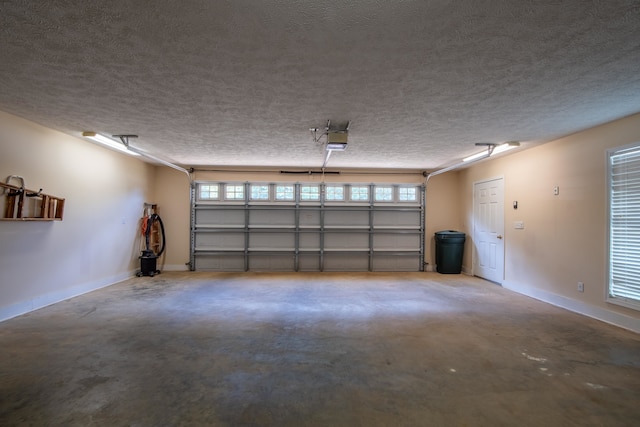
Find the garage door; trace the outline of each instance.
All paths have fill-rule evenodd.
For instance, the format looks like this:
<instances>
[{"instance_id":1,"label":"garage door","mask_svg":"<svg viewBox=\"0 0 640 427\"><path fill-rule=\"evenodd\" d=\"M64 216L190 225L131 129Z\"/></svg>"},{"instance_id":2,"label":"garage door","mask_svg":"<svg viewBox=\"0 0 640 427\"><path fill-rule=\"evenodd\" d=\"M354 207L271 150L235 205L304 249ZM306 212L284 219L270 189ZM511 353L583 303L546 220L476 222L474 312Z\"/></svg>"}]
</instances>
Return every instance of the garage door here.
<instances>
[{"instance_id":1,"label":"garage door","mask_svg":"<svg viewBox=\"0 0 640 427\"><path fill-rule=\"evenodd\" d=\"M422 271L424 264L424 187L404 184L340 184L196 182L192 199L191 264L193 269L201 271Z\"/></svg>"}]
</instances>

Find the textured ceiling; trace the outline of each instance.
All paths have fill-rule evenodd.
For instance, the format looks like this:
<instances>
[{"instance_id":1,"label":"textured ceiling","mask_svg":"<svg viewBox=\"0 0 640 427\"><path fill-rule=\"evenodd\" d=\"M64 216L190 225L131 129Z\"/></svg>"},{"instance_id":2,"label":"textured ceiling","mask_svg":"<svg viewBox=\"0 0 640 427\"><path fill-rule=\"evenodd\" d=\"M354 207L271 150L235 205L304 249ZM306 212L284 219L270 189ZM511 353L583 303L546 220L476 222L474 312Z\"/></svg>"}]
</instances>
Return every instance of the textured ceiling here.
<instances>
[{"instance_id":1,"label":"textured ceiling","mask_svg":"<svg viewBox=\"0 0 640 427\"><path fill-rule=\"evenodd\" d=\"M0 0L0 109L73 135L89 129L107 134L130 133L141 135L134 145L184 165L234 166L320 167L325 157L322 147L313 142L308 128L352 120L348 151L332 154L329 167L435 169L458 161L461 157L478 151L474 143L516 140L539 143L640 111L640 1L602 0L510 1L271 0L182 0L46 1Z\"/></svg>"}]
</instances>

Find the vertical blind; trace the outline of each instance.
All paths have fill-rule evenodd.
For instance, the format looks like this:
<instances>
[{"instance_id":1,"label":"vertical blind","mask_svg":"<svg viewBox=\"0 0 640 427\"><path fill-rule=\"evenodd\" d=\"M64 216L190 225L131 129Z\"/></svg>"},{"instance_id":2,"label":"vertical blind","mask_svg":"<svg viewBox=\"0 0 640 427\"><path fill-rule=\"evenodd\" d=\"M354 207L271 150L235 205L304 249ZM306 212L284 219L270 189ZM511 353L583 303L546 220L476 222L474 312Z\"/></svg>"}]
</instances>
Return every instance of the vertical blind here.
<instances>
[{"instance_id":1,"label":"vertical blind","mask_svg":"<svg viewBox=\"0 0 640 427\"><path fill-rule=\"evenodd\" d=\"M610 215L609 234L610 238L609 263L609 297L634 304L640 304L640 144L633 147L615 150L610 153Z\"/></svg>"}]
</instances>

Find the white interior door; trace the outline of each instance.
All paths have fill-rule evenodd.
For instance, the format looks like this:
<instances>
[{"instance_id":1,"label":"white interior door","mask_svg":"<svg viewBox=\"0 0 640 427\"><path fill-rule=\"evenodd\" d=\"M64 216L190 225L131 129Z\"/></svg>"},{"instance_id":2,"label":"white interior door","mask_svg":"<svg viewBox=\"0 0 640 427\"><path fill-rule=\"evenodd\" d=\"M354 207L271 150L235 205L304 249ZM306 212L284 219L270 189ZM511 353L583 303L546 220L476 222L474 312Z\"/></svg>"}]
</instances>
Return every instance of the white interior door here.
<instances>
[{"instance_id":1,"label":"white interior door","mask_svg":"<svg viewBox=\"0 0 640 427\"><path fill-rule=\"evenodd\" d=\"M503 178L495 179L474 184L474 202L473 255L473 270L475 275L497 283L502 283L504 276L504 187Z\"/></svg>"}]
</instances>

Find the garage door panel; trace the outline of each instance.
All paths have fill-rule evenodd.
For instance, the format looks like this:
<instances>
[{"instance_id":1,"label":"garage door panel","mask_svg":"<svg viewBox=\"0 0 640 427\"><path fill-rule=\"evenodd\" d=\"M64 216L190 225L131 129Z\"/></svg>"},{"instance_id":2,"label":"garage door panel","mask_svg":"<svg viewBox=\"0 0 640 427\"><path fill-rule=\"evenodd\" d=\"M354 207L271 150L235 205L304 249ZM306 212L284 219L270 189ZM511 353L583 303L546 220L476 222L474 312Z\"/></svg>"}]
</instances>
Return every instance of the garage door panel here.
<instances>
[{"instance_id":1,"label":"garage door panel","mask_svg":"<svg viewBox=\"0 0 640 427\"><path fill-rule=\"evenodd\" d=\"M369 268L369 258L368 254L359 253L329 252L325 252L324 257L324 271L367 271Z\"/></svg>"},{"instance_id":2,"label":"garage door panel","mask_svg":"<svg viewBox=\"0 0 640 427\"><path fill-rule=\"evenodd\" d=\"M261 254L252 254L249 258L249 266L248 264L249 271L293 271L295 267L293 254Z\"/></svg>"},{"instance_id":3,"label":"garage door panel","mask_svg":"<svg viewBox=\"0 0 640 427\"><path fill-rule=\"evenodd\" d=\"M368 250L369 246L369 233L359 232L353 233L346 230L341 231L334 231L326 232L324 239L324 246L326 250L337 249L361 249Z\"/></svg>"},{"instance_id":4,"label":"garage door panel","mask_svg":"<svg viewBox=\"0 0 640 427\"><path fill-rule=\"evenodd\" d=\"M366 210L354 210L352 211L345 209L339 210L331 210L325 211L325 215L324 222L326 227L337 226L343 227L354 226L368 226L369 222L369 212Z\"/></svg>"},{"instance_id":5,"label":"garage door panel","mask_svg":"<svg viewBox=\"0 0 640 427\"><path fill-rule=\"evenodd\" d=\"M299 262L299 266L298 264L299 271L321 271L321 261L319 253L302 253L298 255Z\"/></svg>"},{"instance_id":6,"label":"garage door panel","mask_svg":"<svg viewBox=\"0 0 640 427\"><path fill-rule=\"evenodd\" d=\"M299 235L299 248L302 250L307 250L311 249L320 250L320 232L300 232Z\"/></svg>"},{"instance_id":7,"label":"garage door panel","mask_svg":"<svg viewBox=\"0 0 640 427\"><path fill-rule=\"evenodd\" d=\"M320 207L314 209L308 208L301 208L299 214L299 221L300 227L319 227L321 222Z\"/></svg>"},{"instance_id":8,"label":"garage door panel","mask_svg":"<svg viewBox=\"0 0 640 427\"><path fill-rule=\"evenodd\" d=\"M245 222L245 217L243 211L236 208L231 210L213 209L209 210L203 209L196 209L195 214L195 223L201 226L213 225L218 226L230 226L243 227Z\"/></svg>"},{"instance_id":9,"label":"garage door panel","mask_svg":"<svg viewBox=\"0 0 640 427\"><path fill-rule=\"evenodd\" d=\"M419 254L415 254L411 255L375 255L373 258L373 262L372 271L418 271L420 268L420 259Z\"/></svg>"},{"instance_id":10,"label":"garage door panel","mask_svg":"<svg viewBox=\"0 0 640 427\"><path fill-rule=\"evenodd\" d=\"M410 227L412 226L418 228L420 225L420 217L421 213L418 211L385 210L384 210L382 211L374 211L373 222L374 227L383 227L387 226L398 227Z\"/></svg>"},{"instance_id":11,"label":"garage door panel","mask_svg":"<svg viewBox=\"0 0 640 427\"><path fill-rule=\"evenodd\" d=\"M198 271L245 271L244 254L228 254L217 255L203 253L195 255L195 269Z\"/></svg>"},{"instance_id":12,"label":"garage door panel","mask_svg":"<svg viewBox=\"0 0 640 427\"><path fill-rule=\"evenodd\" d=\"M295 237L293 233L287 232L280 233L272 232L254 232L249 234L249 250L258 249L267 250L271 249L275 251L284 249L293 251L295 246Z\"/></svg>"},{"instance_id":13,"label":"garage door panel","mask_svg":"<svg viewBox=\"0 0 640 427\"><path fill-rule=\"evenodd\" d=\"M197 270L244 271L422 271L424 248L424 188L415 186L417 197L410 200L400 197L400 189L407 185L380 185L386 189L393 186L394 196L390 199L372 201L352 200L348 189L350 184L345 184L344 201L322 201L327 194L324 184L290 184L289 188L294 188L294 198L277 199L287 192L276 192L277 184L198 182L198 185L217 185L224 197L240 196L233 199L203 199L202 193L195 187L192 208L191 255L192 268ZM269 188L270 194L257 200L248 190L243 193L224 193L225 186L247 189L255 184ZM377 197L376 184L368 184L370 197Z\"/></svg>"},{"instance_id":14,"label":"garage door panel","mask_svg":"<svg viewBox=\"0 0 640 427\"><path fill-rule=\"evenodd\" d=\"M249 226L289 226L293 227L295 223L295 211L280 209L274 209L272 210L263 208L259 210L251 210L249 217Z\"/></svg>"},{"instance_id":15,"label":"garage door panel","mask_svg":"<svg viewBox=\"0 0 640 427\"><path fill-rule=\"evenodd\" d=\"M208 249L231 250L235 250L244 249L245 241L244 232L202 232L200 233L196 233L195 240L195 245L196 249Z\"/></svg>"},{"instance_id":16,"label":"garage door panel","mask_svg":"<svg viewBox=\"0 0 640 427\"><path fill-rule=\"evenodd\" d=\"M384 233L382 234L374 234L373 239L373 246L374 250L382 249L386 250L419 248L421 240L420 234L414 233L397 234L391 233Z\"/></svg>"}]
</instances>

